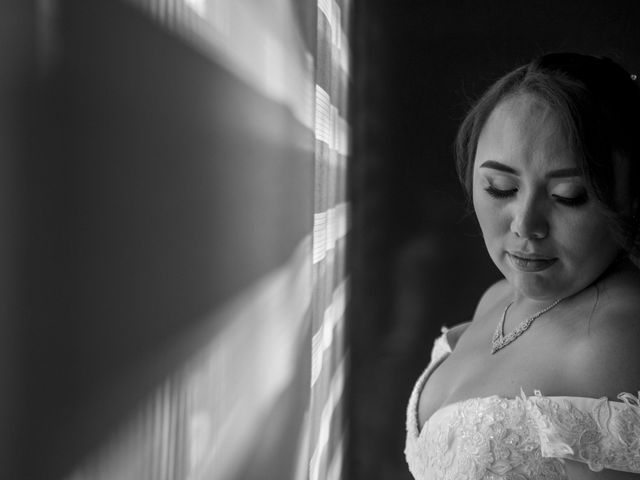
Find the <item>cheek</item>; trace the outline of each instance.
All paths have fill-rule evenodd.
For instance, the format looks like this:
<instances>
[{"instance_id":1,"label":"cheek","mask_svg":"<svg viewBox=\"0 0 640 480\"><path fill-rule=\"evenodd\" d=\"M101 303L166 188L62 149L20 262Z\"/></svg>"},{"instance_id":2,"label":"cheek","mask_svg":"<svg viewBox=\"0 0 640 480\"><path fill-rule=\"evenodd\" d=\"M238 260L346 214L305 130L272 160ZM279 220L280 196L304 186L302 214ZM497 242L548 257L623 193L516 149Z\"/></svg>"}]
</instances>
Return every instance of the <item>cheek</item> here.
<instances>
[{"instance_id":1,"label":"cheek","mask_svg":"<svg viewBox=\"0 0 640 480\"><path fill-rule=\"evenodd\" d=\"M619 248L605 220L598 214L594 212L589 212L570 219L564 219L558 222L556 240L562 247L567 258L571 258L576 264L591 265L608 261L616 254Z\"/></svg>"},{"instance_id":2,"label":"cheek","mask_svg":"<svg viewBox=\"0 0 640 480\"><path fill-rule=\"evenodd\" d=\"M509 227L508 217L506 214L504 206L494 200L489 198L481 191L479 195L474 191L473 203L476 216L486 242L488 243L492 237L503 234Z\"/></svg>"},{"instance_id":3,"label":"cheek","mask_svg":"<svg viewBox=\"0 0 640 480\"><path fill-rule=\"evenodd\" d=\"M472 200L475 214L481 228L484 232L487 219L489 218L489 213L490 205L486 201L482 194L478 185L476 181L474 181Z\"/></svg>"}]
</instances>

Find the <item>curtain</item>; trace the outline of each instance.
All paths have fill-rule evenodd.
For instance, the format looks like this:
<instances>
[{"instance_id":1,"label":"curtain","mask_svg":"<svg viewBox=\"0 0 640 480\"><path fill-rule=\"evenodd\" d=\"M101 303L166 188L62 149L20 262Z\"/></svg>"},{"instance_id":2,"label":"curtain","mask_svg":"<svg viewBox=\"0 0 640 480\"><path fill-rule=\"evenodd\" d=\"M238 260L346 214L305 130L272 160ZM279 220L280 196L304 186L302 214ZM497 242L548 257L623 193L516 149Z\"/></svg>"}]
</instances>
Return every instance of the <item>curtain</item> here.
<instances>
[{"instance_id":1,"label":"curtain","mask_svg":"<svg viewBox=\"0 0 640 480\"><path fill-rule=\"evenodd\" d=\"M347 430L345 380L349 367L345 312L350 295L345 260L349 221L346 179L349 156L349 0L72 0L38 3L39 36L46 39L38 53L42 105L41 146L33 160L45 170L26 178L40 195L32 200L30 214L31 290L37 294L57 282L60 295L52 295L31 309L33 330L26 329L21 341L37 354L23 365L25 410L22 470L28 478L189 480L206 479L342 479ZM56 254L44 247L44 231L56 224ZM44 375L50 388L41 390Z\"/></svg>"}]
</instances>

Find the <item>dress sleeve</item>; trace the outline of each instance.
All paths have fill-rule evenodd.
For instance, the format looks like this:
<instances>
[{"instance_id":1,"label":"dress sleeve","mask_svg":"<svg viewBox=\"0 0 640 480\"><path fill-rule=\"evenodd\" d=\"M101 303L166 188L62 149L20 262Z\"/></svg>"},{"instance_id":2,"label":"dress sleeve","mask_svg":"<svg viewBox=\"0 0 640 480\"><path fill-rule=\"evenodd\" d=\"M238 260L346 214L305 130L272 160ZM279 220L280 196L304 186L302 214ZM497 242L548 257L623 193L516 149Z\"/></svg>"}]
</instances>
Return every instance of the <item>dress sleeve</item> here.
<instances>
[{"instance_id":1,"label":"dress sleeve","mask_svg":"<svg viewBox=\"0 0 640 480\"><path fill-rule=\"evenodd\" d=\"M438 362L443 358L452 352L459 339L471 322L467 322L458 324L450 328L443 326L441 328L441 334L434 342L431 353L430 365Z\"/></svg>"},{"instance_id":2,"label":"dress sleeve","mask_svg":"<svg viewBox=\"0 0 640 480\"><path fill-rule=\"evenodd\" d=\"M432 347L429 366L440 361L444 357L451 353L452 350L447 338L448 327L442 325L441 330L441 335L435 339Z\"/></svg>"},{"instance_id":3,"label":"dress sleeve","mask_svg":"<svg viewBox=\"0 0 640 480\"><path fill-rule=\"evenodd\" d=\"M537 390L534 396L526 398L528 412L538 431L542 456L575 460L586 463L592 471L600 471L605 468L628 472L640 473L640 408L638 398L628 393L618 395L620 402L610 401L605 397L599 399L582 397L544 397Z\"/></svg>"}]
</instances>

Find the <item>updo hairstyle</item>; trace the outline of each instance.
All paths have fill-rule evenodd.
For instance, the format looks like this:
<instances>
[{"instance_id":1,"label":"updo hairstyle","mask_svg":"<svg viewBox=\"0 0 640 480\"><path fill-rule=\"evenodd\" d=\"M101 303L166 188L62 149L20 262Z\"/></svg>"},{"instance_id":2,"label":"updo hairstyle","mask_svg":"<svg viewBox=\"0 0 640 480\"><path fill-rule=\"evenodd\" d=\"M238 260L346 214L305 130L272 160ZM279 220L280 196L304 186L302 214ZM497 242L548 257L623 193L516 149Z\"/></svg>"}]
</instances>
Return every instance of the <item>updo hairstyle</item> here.
<instances>
[{"instance_id":1,"label":"updo hairstyle","mask_svg":"<svg viewBox=\"0 0 640 480\"><path fill-rule=\"evenodd\" d=\"M640 256L640 88L635 77L609 58L571 53L554 53L544 55L502 77L492 85L472 107L460 126L455 143L456 169L470 201L472 196L473 170L478 138L488 118L499 103L518 94L531 94L552 108L557 116L568 146L585 179L589 196L594 199L610 221L610 226L624 251L636 262ZM616 200L619 196L618 189L626 187L618 182L627 182L628 196L621 205Z\"/></svg>"}]
</instances>

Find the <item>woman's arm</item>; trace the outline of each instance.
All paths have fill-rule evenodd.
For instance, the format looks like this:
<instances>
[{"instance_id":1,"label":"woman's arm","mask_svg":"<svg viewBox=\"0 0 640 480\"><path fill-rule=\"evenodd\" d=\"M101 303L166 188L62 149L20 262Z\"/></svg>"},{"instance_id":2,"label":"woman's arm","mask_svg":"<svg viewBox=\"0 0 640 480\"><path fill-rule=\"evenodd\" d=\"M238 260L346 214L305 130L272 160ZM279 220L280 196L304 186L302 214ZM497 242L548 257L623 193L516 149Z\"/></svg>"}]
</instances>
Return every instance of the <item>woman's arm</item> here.
<instances>
[{"instance_id":1,"label":"woman's arm","mask_svg":"<svg viewBox=\"0 0 640 480\"><path fill-rule=\"evenodd\" d=\"M635 298L626 301L623 296L617 297L610 288L608 299L609 305L604 305L600 312L594 316L588 328L589 333L570 353L566 367L571 374L567 379L572 388L586 396L598 397L606 397L614 402L620 392L637 392L640 387L639 381L640 377L640 326L637 313L640 309L640 302ZM640 474L624 472L606 468L599 472L592 472L584 462L566 460L566 469L570 480L595 479L609 480L628 479L640 479Z\"/></svg>"}]
</instances>

